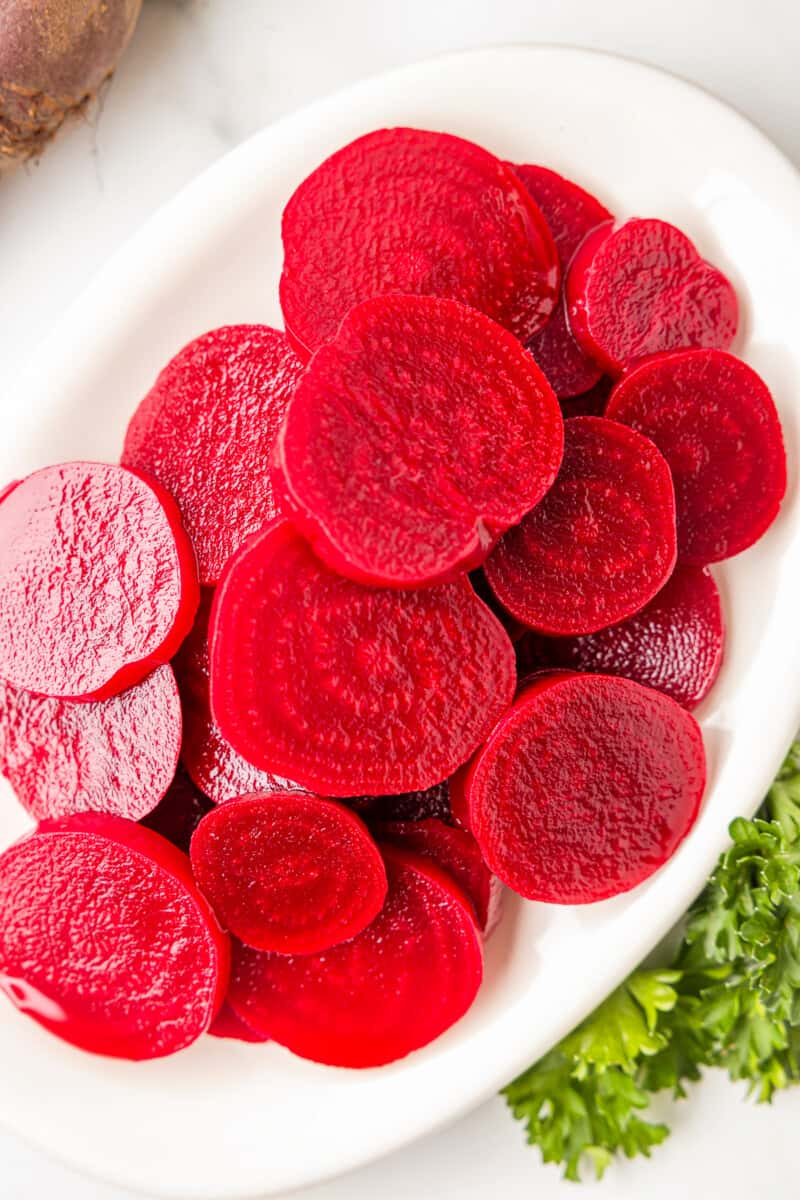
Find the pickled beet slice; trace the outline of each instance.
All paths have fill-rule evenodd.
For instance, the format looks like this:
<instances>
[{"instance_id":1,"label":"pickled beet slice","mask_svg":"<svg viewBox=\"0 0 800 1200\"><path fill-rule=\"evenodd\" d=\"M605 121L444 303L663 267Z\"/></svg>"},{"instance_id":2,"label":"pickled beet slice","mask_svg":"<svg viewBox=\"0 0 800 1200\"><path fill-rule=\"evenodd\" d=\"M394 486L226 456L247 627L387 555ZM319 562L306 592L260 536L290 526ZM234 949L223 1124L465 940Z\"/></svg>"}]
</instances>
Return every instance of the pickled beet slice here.
<instances>
[{"instance_id":1,"label":"pickled beet slice","mask_svg":"<svg viewBox=\"0 0 800 1200\"><path fill-rule=\"evenodd\" d=\"M571 260L587 234L599 225L613 219L612 214L594 197L576 184L550 169L537 165L520 165L513 169L537 204L549 225L558 253L563 280ZM568 398L588 391L600 378L601 370L595 361L579 346L569 327L563 293L546 325L528 341L527 346L560 398Z\"/></svg>"},{"instance_id":2,"label":"pickled beet slice","mask_svg":"<svg viewBox=\"0 0 800 1200\"><path fill-rule=\"evenodd\" d=\"M217 328L190 342L168 363L136 410L127 429L122 465L142 470L159 480L176 500L197 555L200 583L215 584L226 561L248 536L276 514L268 466L272 446L302 366L283 333L262 325L240 325Z\"/></svg>"},{"instance_id":3,"label":"pickled beet slice","mask_svg":"<svg viewBox=\"0 0 800 1200\"><path fill-rule=\"evenodd\" d=\"M236 945L230 993L231 1004L242 1019L301 1057L334 1066L362 1068L384 1065L430 1043L463 1016L474 1000L482 978L482 948L470 902L441 868L410 852L386 844L383 848L389 887L386 903L378 917L357 937L319 955L289 956L266 954Z\"/></svg>"},{"instance_id":4,"label":"pickled beet slice","mask_svg":"<svg viewBox=\"0 0 800 1200\"><path fill-rule=\"evenodd\" d=\"M202 820L191 842L191 860L195 878L225 927L246 945L259 950L288 954L318 953L359 934L379 913L386 897L387 878L380 852L360 817L340 803L316 796L286 792L239 797L217 807Z\"/></svg>"},{"instance_id":5,"label":"pickled beet slice","mask_svg":"<svg viewBox=\"0 0 800 1200\"><path fill-rule=\"evenodd\" d=\"M620 437L621 425L603 418L579 417L565 422L565 454L559 478L543 500L520 524L505 535L485 565L486 578L502 605L523 623L542 632L561 635L589 633L626 618L644 606L665 583L674 566L676 553L674 489L667 464L653 442L629 429Z\"/></svg>"},{"instance_id":6,"label":"pickled beet slice","mask_svg":"<svg viewBox=\"0 0 800 1200\"><path fill-rule=\"evenodd\" d=\"M194 556L174 502L160 486L137 473L106 464L75 462L38 470L8 492L0 504L0 677L15 688L64 699L105 699L137 683L158 666L169 661L190 628L198 600Z\"/></svg>"},{"instance_id":7,"label":"pickled beet slice","mask_svg":"<svg viewBox=\"0 0 800 1200\"><path fill-rule=\"evenodd\" d=\"M728 348L735 335L738 323L738 304L733 286L720 271L702 259L692 242L676 227L658 219L633 219L615 227L610 222L589 234L574 257L564 286L571 330L586 352L611 374L619 374L625 367L652 353L691 347Z\"/></svg>"},{"instance_id":8,"label":"pickled beet slice","mask_svg":"<svg viewBox=\"0 0 800 1200\"><path fill-rule=\"evenodd\" d=\"M356 581L384 586L411 587L450 579L484 560L498 535L521 519L543 496L556 476L563 450L563 422L555 394L531 358L514 337L483 315L453 301L413 296L386 296L367 301L347 315L333 340L316 353L292 397L274 450L275 488L282 507L329 566Z\"/></svg>"},{"instance_id":9,"label":"pickled beet slice","mask_svg":"<svg viewBox=\"0 0 800 1200\"><path fill-rule=\"evenodd\" d=\"M448 780L444 781L426 790L387 795L347 799L350 805L357 799L364 801L363 807L370 823L375 821L396 822L415 822L433 818L448 824L452 824L452 818Z\"/></svg>"},{"instance_id":10,"label":"pickled beet slice","mask_svg":"<svg viewBox=\"0 0 800 1200\"><path fill-rule=\"evenodd\" d=\"M211 618L211 706L219 729L236 750L257 767L290 778L311 791L338 797L420 790L442 781L473 753L511 701L515 684L515 663L512 645L498 621L477 598L466 579L410 593L362 587L325 567L287 521L278 521L250 540L229 564L217 590Z\"/></svg>"},{"instance_id":11,"label":"pickled beet slice","mask_svg":"<svg viewBox=\"0 0 800 1200\"><path fill-rule=\"evenodd\" d=\"M165 1056L188 1046L208 1028L225 995L229 973L230 946L207 903L193 882L188 858L155 832L122 818L97 814L83 814L44 824L0 856L0 988L21 1011L64 1040L96 1054L137 1060Z\"/></svg>"},{"instance_id":12,"label":"pickled beet slice","mask_svg":"<svg viewBox=\"0 0 800 1200\"><path fill-rule=\"evenodd\" d=\"M517 656L521 674L548 667L570 668L576 671L623 676L663 692L690 711L707 695L716 680L722 661L724 641L724 626L719 592L709 572L703 568L679 566L655 598L636 614L621 623L582 637L553 639L530 632L518 647Z\"/></svg>"},{"instance_id":13,"label":"pickled beet slice","mask_svg":"<svg viewBox=\"0 0 800 1200\"><path fill-rule=\"evenodd\" d=\"M626 679L564 672L538 680L516 701L465 773L462 795L468 821L489 869L524 898L559 904L581 904L605 899L640 884L669 859L696 819L705 783L705 761L701 733L693 717L667 696Z\"/></svg>"},{"instance_id":14,"label":"pickled beet slice","mask_svg":"<svg viewBox=\"0 0 800 1200\"><path fill-rule=\"evenodd\" d=\"M259 1033L246 1024L234 1011L228 1002L225 1002L208 1030L208 1034L216 1038L234 1040L254 1044L269 1042L269 1037Z\"/></svg>"},{"instance_id":15,"label":"pickled beet slice","mask_svg":"<svg viewBox=\"0 0 800 1200\"><path fill-rule=\"evenodd\" d=\"M488 606L504 627L512 643L516 643L522 638L526 631L526 627L503 608L492 591L482 569L478 569L470 573L470 581L477 595Z\"/></svg>"},{"instance_id":16,"label":"pickled beet slice","mask_svg":"<svg viewBox=\"0 0 800 1200\"><path fill-rule=\"evenodd\" d=\"M696 350L661 355L641 364L617 384L608 403L607 415L645 434L658 446L671 468L675 487L679 558L686 563L701 565L727 558L749 547L762 536L777 515L786 489L786 459L779 417L767 386L751 367L733 356L718 350Z\"/></svg>"},{"instance_id":17,"label":"pickled beet slice","mask_svg":"<svg viewBox=\"0 0 800 1200\"><path fill-rule=\"evenodd\" d=\"M557 253L544 217L510 168L478 146L448 134L402 128L376 130L348 144L322 163L296 190L284 211L282 228L285 257L279 293L288 334L300 353L307 355L333 336L346 313L361 301L391 293L437 296L460 301L487 314L524 342L546 321L556 302L560 279Z\"/></svg>"},{"instance_id":18,"label":"pickled beet slice","mask_svg":"<svg viewBox=\"0 0 800 1200\"><path fill-rule=\"evenodd\" d=\"M76 812L95 811L138 820L152 811L164 796L175 774L181 743L181 712L178 691L172 669L165 665L132 688L107 700L80 704L35 695L0 682L0 771L8 780L21 803L36 820L64 817Z\"/></svg>"},{"instance_id":19,"label":"pickled beet slice","mask_svg":"<svg viewBox=\"0 0 800 1200\"><path fill-rule=\"evenodd\" d=\"M213 803L197 788L189 776L183 764L179 763L176 774L165 795L156 808L142 820L142 824L159 834L188 855L192 836L202 818L214 807Z\"/></svg>"}]
</instances>

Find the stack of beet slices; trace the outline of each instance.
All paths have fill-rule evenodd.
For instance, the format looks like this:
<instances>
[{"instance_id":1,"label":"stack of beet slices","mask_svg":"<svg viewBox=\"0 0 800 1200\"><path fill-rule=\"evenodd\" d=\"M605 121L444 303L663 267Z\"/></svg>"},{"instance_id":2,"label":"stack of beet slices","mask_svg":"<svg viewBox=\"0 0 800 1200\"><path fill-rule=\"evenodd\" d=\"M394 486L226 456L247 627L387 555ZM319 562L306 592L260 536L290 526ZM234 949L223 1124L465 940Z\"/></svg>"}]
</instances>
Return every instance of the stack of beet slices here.
<instances>
[{"instance_id":1,"label":"stack of beet slices","mask_svg":"<svg viewBox=\"0 0 800 1200\"><path fill-rule=\"evenodd\" d=\"M787 480L780 424L766 384L730 351L738 320L734 289L679 230L657 218L621 221L585 189L540 165L512 166L457 136L407 128L374 131L338 151L302 182L283 213L285 260L280 292L287 332L242 324L205 332L168 363L130 420L120 466L79 461L45 468L0 492L0 767L37 827L0 856L0 987L20 1010L63 1039L91 1052L139 1060L177 1052L205 1033L249 1043L273 1041L310 1060L339 1067L377 1067L425 1046L466 1014L482 982L484 941L499 920L502 884L530 900L555 904L595 903L641 884L672 855L697 818L706 779L702 735L690 711L708 695L722 663L724 634L721 600L708 566L752 546L777 515Z\"/></svg>"}]
</instances>

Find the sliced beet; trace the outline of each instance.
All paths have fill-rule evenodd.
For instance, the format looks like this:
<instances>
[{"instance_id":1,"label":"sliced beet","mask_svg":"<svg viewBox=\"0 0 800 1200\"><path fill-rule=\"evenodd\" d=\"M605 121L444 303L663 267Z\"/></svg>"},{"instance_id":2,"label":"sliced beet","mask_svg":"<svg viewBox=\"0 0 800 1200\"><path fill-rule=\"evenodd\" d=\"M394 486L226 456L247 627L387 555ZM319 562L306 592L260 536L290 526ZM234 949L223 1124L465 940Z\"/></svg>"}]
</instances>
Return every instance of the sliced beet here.
<instances>
[{"instance_id":1,"label":"sliced beet","mask_svg":"<svg viewBox=\"0 0 800 1200\"><path fill-rule=\"evenodd\" d=\"M250 540L228 566L216 594L211 620L211 705L219 729L237 751L259 768L285 776L320 794L341 797L425 789L448 777L478 746L510 702L516 682L513 646L498 621L475 595L466 579L409 593L362 587L325 567L287 521L278 521Z\"/></svg>"},{"instance_id":2,"label":"sliced beet","mask_svg":"<svg viewBox=\"0 0 800 1200\"><path fill-rule=\"evenodd\" d=\"M478 146L448 134L402 128L376 130L348 144L322 163L295 191L284 212L282 229L285 257L279 295L287 329L299 352L310 353L333 336L347 312L363 300L393 292L455 299L482 311L524 341L542 326L554 308L560 282L557 252L542 214L509 167Z\"/></svg>"},{"instance_id":3,"label":"sliced beet","mask_svg":"<svg viewBox=\"0 0 800 1200\"><path fill-rule=\"evenodd\" d=\"M383 586L412 587L450 579L483 561L498 535L515 523L539 501L556 477L563 449L563 423L555 394L531 358L513 336L483 315L453 301L413 296L383 296L361 304L346 316L334 339L316 353L292 397L275 449L275 488L282 507L329 566L356 581Z\"/></svg>"},{"instance_id":4,"label":"sliced beet","mask_svg":"<svg viewBox=\"0 0 800 1200\"><path fill-rule=\"evenodd\" d=\"M786 458L779 418L769 390L753 369L732 355L716 350L696 350L659 355L636 367L616 385L607 408L608 417L620 421L653 439L670 465L675 485L679 559L698 566L729 557L749 547L765 532L777 514L786 488Z\"/></svg>"},{"instance_id":5,"label":"sliced beet","mask_svg":"<svg viewBox=\"0 0 800 1200\"><path fill-rule=\"evenodd\" d=\"M127 430L122 458L123 465L145 471L162 483L178 504L197 555L200 583L215 584L226 561L248 536L276 514L268 466L272 447L302 366L283 333L262 325L240 325L217 328L190 342L168 363L136 410Z\"/></svg>"},{"instance_id":6,"label":"sliced beet","mask_svg":"<svg viewBox=\"0 0 800 1200\"><path fill-rule=\"evenodd\" d=\"M441 868L410 852L386 844L384 854L389 885L387 901L378 917L357 937L319 955L285 956L262 953L236 945L230 995L232 1007L245 1021L301 1057L334 1066L362 1068L384 1065L428 1044L456 1022L472 1004L482 979L482 948L470 902Z\"/></svg>"},{"instance_id":7,"label":"sliced beet","mask_svg":"<svg viewBox=\"0 0 800 1200\"><path fill-rule=\"evenodd\" d=\"M452 824L452 817L448 781L444 781L426 790L396 794L348 799L347 803L351 804L357 799L365 801L361 807L365 809L368 821L403 822L415 822L433 818L448 824Z\"/></svg>"},{"instance_id":8,"label":"sliced beet","mask_svg":"<svg viewBox=\"0 0 800 1200\"><path fill-rule=\"evenodd\" d=\"M97 814L83 814L44 824L0 856L0 988L21 1011L64 1040L93 1053L136 1060L166 1056L187 1046L208 1029L225 996L229 973L230 944L192 878L189 860L157 833L122 818Z\"/></svg>"},{"instance_id":9,"label":"sliced beet","mask_svg":"<svg viewBox=\"0 0 800 1200\"><path fill-rule=\"evenodd\" d=\"M482 569L478 569L470 573L470 581L478 597L488 606L504 627L512 643L517 643L526 632L526 627L502 607L491 588Z\"/></svg>"},{"instance_id":10,"label":"sliced beet","mask_svg":"<svg viewBox=\"0 0 800 1200\"><path fill-rule=\"evenodd\" d=\"M141 823L158 833L188 855L193 834L199 822L215 805L194 785L183 764L179 763L176 774L165 795L158 805Z\"/></svg>"},{"instance_id":11,"label":"sliced beet","mask_svg":"<svg viewBox=\"0 0 800 1200\"><path fill-rule=\"evenodd\" d=\"M122 467L96 463L74 462L38 470L8 492L0 504L0 678L13 686L43 695L76 700L105 699L131 686L171 658L190 628L198 600L194 556L174 502L158 484Z\"/></svg>"},{"instance_id":12,"label":"sliced beet","mask_svg":"<svg viewBox=\"0 0 800 1200\"><path fill-rule=\"evenodd\" d=\"M626 679L564 672L537 680L520 696L474 759L462 782L468 822L490 870L523 897L548 903L581 904L605 899L638 885L668 860L696 820L705 782L705 761L701 733L693 717L667 696Z\"/></svg>"},{"instance_id":13,"label":"sliced beet","mask_svg":"<svg viewBox=\"0 0 800 1200\"><path fill-rule=\"evenodd\" d=\"M723 656L724 628L719 592L709 571L698 567L677 567L665 585L650 603L625 621L594 633L574 638L551 638L533 633L527 634L516 651L521 674L543 668L562 667L578 671L622 676L663 692L687 709L692 709L708 694L719 672Z\"/></svg>"},{"instance_id":14,"label":"sliced beet","mask_svg":"<svg viewBox=\"0 0 800 1200\"><path fill-rule=\"evenodd\" d=\"M632 363L652 353L690 347L728 348L735 335L738 323L738 306L735 292L727 277L701 257L689 238L672 225L657 219L634 219L616 226L609 223L596 229L583 242L573 260L564 286L571 330L586 352L611 374L618 374Z\"/></svg>"},{"instance_id":15,"label":"sliced beet","mask_svg":"<svg viewBox=\"0 0 800 1200\"><path fill-rule=\"evenodd\" d=\"M266 1036L259 1033L253 1029L235 1013L230 1004L225 1002L208 1030L209 1035L217 1038L241 1041L246 1043L259 1044L271 1040Z\"/></svg>"},{"instance_id":16,"label":"sliced beet","mask_svg":"<svg viewBox=\"0 0 800 1200\"><path fill-rule=\"evenodd\" d=\"M488 581L502 605L523 623L542 632L563 635L589 633L630 616L648 602L665 583L675 564L676 546L674 493L668 465L652 441L630 429L621 437L619 424L602 418L578 417L565 422L565 456L558 479L541 503L517 526L504 536L484 567Z\"/></svg>"},{"instance_id":17,"label":"sliced beet","mask_svg":"<svg viewBox=\"0 0 800 1200\"><path fill-rule=\"evenodd\" d=\"M359 934L380 912L387 894L386 874L378 848L360 818L342 804L316 796L287 792L239 797L217 807L202 820L191 842L191 860L195 878L225 927L246 945L259 950L288 954L318 953Z\"/></svg>"},{"instance_id":18,"label":"sliced beet","mask_svg":"<svg viewBox=\"0 0 800 1200\"><path fill-rule=\"evenodd\" d=\"M36 820L64 817L77 812L96 811L138 820L156 808L175 775L181 743L181 712L178 691L171 667L163 666L132 688L107 700L80 704L35 695L0 682L0 771L9 781L18 799Z\"/></svg>"},{"instance_id":19,"label":"sliced beet","mask_svg":"<svg viewBox=\"0 0 800 1200\"><path fill-rule=\"evenodd\" d=\"M599 225L613 219L612 214L594 197L576 184L550 169L537 165L524 165L513 168L544 215L552 234L558 252L563 280L574 254L588 233ZM576 341L569 327L563 294L546 325L528 341L527 346L560 398L568 398L585 392L597 382L602 370Z\"/></svg>"},{"instance_id":20,"label":"sliced beet","mask_svg":"<svg viewBox=\"0 0 800 1200\"><path fill-rule=\"evenodd\" d=\"M614 381L610 376L603 375L594 386L582 394L562 399L561 404L562 414L565 420L578 416L603 416L605 412Z\"/></svg>"}]
</instances>

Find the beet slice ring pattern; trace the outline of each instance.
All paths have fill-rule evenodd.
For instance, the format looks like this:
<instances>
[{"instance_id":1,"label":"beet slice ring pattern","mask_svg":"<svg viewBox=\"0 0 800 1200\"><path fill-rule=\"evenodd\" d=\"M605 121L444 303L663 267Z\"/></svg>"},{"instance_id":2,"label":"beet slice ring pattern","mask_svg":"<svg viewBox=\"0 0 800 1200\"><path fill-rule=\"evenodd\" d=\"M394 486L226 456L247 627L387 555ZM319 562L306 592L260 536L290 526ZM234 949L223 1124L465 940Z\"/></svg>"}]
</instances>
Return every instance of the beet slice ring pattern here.
<instances>
[{"instance_id":1,"label":"beet slice ring pattern","mask_svg":"<svg viewBox=\"0 0 800 1200\"><path fill-rule=\"evenodd\" d=\"M302 366L283 333L261 325L239 325L215 329L190 342L169 362L138 407L127 429L121 464L144 471L160 481L176 500L197 555L200 583L215 584L226 561L249 535L277 514L268 469L272 446Z\"/></svg>"},{"instance_id":2,"label":"beet slice ring pattern","mask_svg":"<svg viewBox=\"0 0 800 1200\"><path fill-rule=\"evenodd\" d=\"M537 206L509 167L478 146L448 134L401 128L378 130L353 141L326 160L299 186L284 210L282 230L285 258L279 293L287 330L299 353L306 356L334 335L345 313L363 300L391 293L440 296L458 300L485 313L523 341L539 329L554 309L559 285L558 257L547 225Z\"/></svg>"},{"instance_id":3,"label":"beet slice ring pattern","mask_svg":"<svg viewBox=\"0 0 800 1200\"><path fill-rule=\"evenodd\" d=\"M616 227L609 223L593 231L581 245L569 269L564 287L571 330L580 344L607 372L617 375L635 361L653 353L691 347L727 348L734 338L738 323L738 306L735 291L723 273L701 258L693 243L678 228L657 219L634 219Z\"/></svg>"},{"instance_id":4,"label":"beet slice ring pattern","mask_svg":"<svg viewBox=\"0 0 800 1200\"><path fill-rule=\"evenodd\" d=\"M152 812L168 789L176 771L181 742L181 715L179 694L171 668L164 665L132 689L104 701L79 704L34 695L0 682L0 770L25 808L38 821L88 811L101 812L137 820Z\"/></svg>"},{"instance_id":5,"label":"beet slice ring pattern","mask_svg":"<svg viewBox=\"0 0 800 1200\"><path fill-rule=\"evenodd\" d=\"M339 576L321 564L287 521L278 521L250 540L228 566L216 594L211 620L211 706L219 729L236 750L257 767L290 778L309 790L331 797L420 790L442 781L473 753L510 702L515 688L515 661L512 646L500 624L464 580L404 594L392 589L368 589Z\"/></svg>"},{"instance_id":6,"label":"beet slice ring pattern","mask_svg":"<svg viewBox=\"0 0 800 1200\"><path fill-rule=\"evenodd\" d=\"M316 353L291 399L275 449L275 488L284 511L310 540L317 554L336 571L358 581L381 586L411 587L450 579L483 561L499 534L522 518L543 496L555 478L563 451L563 422L556 397L540 370L515 338L486 317L453 301L411 296L384 296L361 304L346 316L334 340Z\"/></svg>"},{"instance_id":7,"label":"beet slice ring pattern","mask_svg":"<svg viewBox=\"0 0 800 1200\"><path fill-rule=\"evenodd\" d=\"M236 945L230 992L232 1008L247 1022L299 1056L330 1065L355 1068L379 1066L398 1059L431 1042L463 1016L473 1001L482 979L481 943L470 902L440 868L411 853L389 845L383 847L389 888L386 904L377 918L355 938L319 955L287 956L265 954Z\"/></svg>"},{"instance_id":8,"label":"beet slice ring pattern","mask_svg":"<svg viewBox=\"0 0 800 1200\"><path fill-rule=\"evenodd\" d=\"M160 486L131 471L106 464L76 462L40 469L8 491L0 504L0 680L37 694L75 700L105 699L138 682L158 666L169 661L190 628L198 600L194 554L182 526L176 505Z\"/></svg>"},{"instance_id":9,"label":"beet slice ring pattern","mask_svg":"<svg viewBox=\"0 0 800 1200\"><path fill-rule=\"evenodd\" d=\"M588 633L625 619L646 604L662 587L674 567L676 552L674 491L668 465L654 444L640 434L619 437L620 425L604 418L578 417L565 422L565 454L558 480L538 506L515 528L506 533L484 567L489 584L503 606L524 624L545 633L564 635Z\"/></svg>"},{"instance_id":10,"label":"beet slice ring pattern","mask_svg":"<svg viewBox=\"0 0 800 1200\"><path fill-rule=\"evenodd\" d=\"M533 633L527 634L517 650L520 672L526 675L535 670L557 667L578 671L622 676L661 691L689 710L697 706L708 693L716 680L722 661L724 642L724 627L720 596L714 580L705 568L678 566L661 590L651 602L627 620L594 633L574 638L550 638Z\"/></svg>"},{"instance_id":11,"label":"beet slice ring pattern","mask_svg":"<svg viewBox=\"0 0 800 1200\"><path fill-rule=\"evenodd\" d=\"M628 680L608 676L562 673L537 680L515 703L473 761L462 782L462 798L468 821L489 869L524 898L558 904L581 904L605 899L638 885L668 860L696 820L705 782L705 760L701 733L693 717L665 695Z\"/></svg>"},{"instance_id":12,"label":"beet slice ring pattern","mask_svg":"<svg viewBox=\"0 0 800 1200\"><path fill-rule=\"evenodd\" d=\"M188 859L158 834L122 818L96 814L84 814L45 824L0 856L0 988L20 1010L66 1041L97 1054L137 1060L169 1055L187 1046L207 1030L225 996L229 974L230 944L192 878Z\"/></svg>"},{"instance_id":13,"label":"beet slice ring pattern","mask_svg":"<svg viewBox=\"0 0 800 1200\"><path fill-rule=\"evenodd\" d=\"M669 463L675 485L679 559L700 566L735 555L756 542L776 517L786 489L786 459L779 417L768 388L752 368L732 355L717 350L695 350L656 356L633 370L616 385L607 408L608 417L635 428L653 440Z\"/></svg>"},{"instance_id":14,"label":"beet slice ring pattern","mask_svg":"<svg viewBox=\"0 0 800 1200\"><path fill-rule=\"evenodd\" d=\"M318 953L359 934L381 911L387 892L386 873L379 850L359 816L340 803L315 796L288 792L241 797L218 806L202 820L192 840L191 859L195 878L225 927L246 945L258 950L289 954Z\"/></svg>"},{"instance_id":15,"label":"beet slice ring pattern","mask_svg":"<svg viewBox=\"0 0 800 1200\"><path fill-rule=\"evenodd\" d=\"M612 214L594 197L576 184L553 171L539 165L521 165L513 168L541 210L550 228L558 252L563 280L574 254L588 233L599 225L613 219ZM601 369L576 341L569 327L563 293L546 325L527 342L528 348L543 371L560 399L572 397L586 392L596 384L601 375Z\"/></svg>"}]
</instances>

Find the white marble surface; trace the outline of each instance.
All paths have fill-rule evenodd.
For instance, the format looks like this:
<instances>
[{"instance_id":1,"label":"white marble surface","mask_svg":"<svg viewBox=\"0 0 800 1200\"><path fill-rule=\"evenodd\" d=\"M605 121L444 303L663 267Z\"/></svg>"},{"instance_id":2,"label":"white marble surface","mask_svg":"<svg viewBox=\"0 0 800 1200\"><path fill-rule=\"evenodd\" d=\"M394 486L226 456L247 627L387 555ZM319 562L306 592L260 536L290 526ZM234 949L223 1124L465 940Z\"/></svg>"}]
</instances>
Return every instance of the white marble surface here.
<instances>
[{"instance_id":1,"label":"white marble surface","mask_svg":"<svg viewBox=\"0 0 800 1200\"><path fill-rule=\"evenodd\" d=\"M14 375L98 266L161 204L203 167L271 119L355 79L437 52L510 41L565 42L612 50L666 67L711 89L754 119L788 155L800 164L800 89L797 84L800 29L796 0L514 0L185 0L148 0L136 38L97 115L62 138L38 165L0 182L0 248L4 268L0 299L0 353L3 366L3 405L14 404ZM676 1134L649 1163L624 1164L611 1170L601 1190L615 1200L660 1199L680 1195L789 1200L799 1193L793 1151L800 1111L800 1092L779 1098L772 1109L746 1106L739 1090L716 1078L697 1088L690 1102L666 1108ZM481 1200L490 1195L560 1200L571 1193L554 1168L541 1166L497 1100L448 1130L363 1171L304 1193L304 1200L393 1200L415 1194L422 1200ZM0 1132L0 1196L5 1200L121 1200L129 1194L74 1175ZM91 353L91 329L76 352Z\"/></svg>"}]
</instances>

